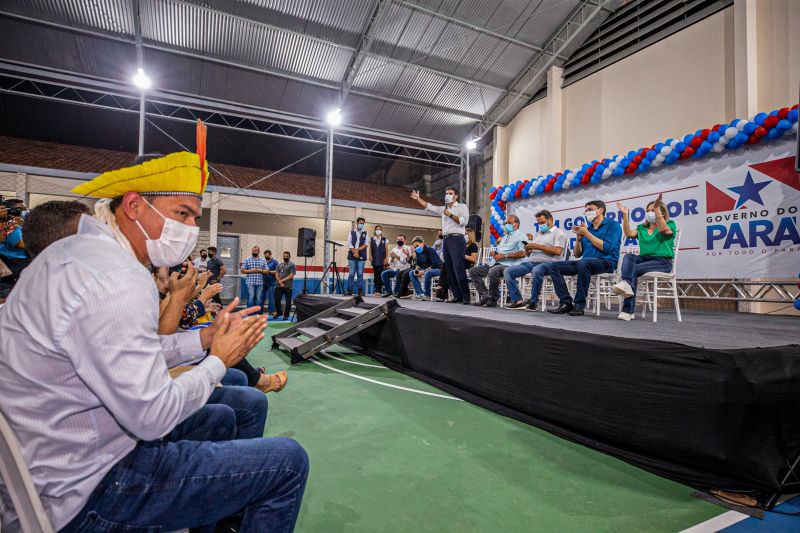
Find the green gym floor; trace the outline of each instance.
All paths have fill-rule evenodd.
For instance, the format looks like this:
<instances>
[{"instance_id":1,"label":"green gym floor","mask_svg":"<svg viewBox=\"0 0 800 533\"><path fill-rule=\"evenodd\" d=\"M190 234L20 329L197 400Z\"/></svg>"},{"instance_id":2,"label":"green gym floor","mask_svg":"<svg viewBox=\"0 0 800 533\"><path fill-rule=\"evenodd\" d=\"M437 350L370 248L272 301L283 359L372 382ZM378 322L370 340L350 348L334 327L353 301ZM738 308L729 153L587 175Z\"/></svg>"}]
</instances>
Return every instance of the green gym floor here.
<instances>
[{"instance_id":1,"label":"green gym floor","mask_svg":"<svg viewBox=\"0 0 800 533\"><path fill-rule=\"evenodd\" d=\"M316 360L327 368L310 361L291 368L286 354L271 350L269 335L286 327L287 323L270 324L267 337L247 359L271 372L287 368L290 380L284 392L269 394L269 412L266 436L290 436L304 445L311 459L311 471L296 531L303 533L368 532L493 532L681 531L722 513L723 509L690 497L690 488L647 473L614 458L561 439L546 432L451 397L429 385L383 367L370 358L339 348L330 351L337 359L321 356Z\"/></svg>"}]
</instances>

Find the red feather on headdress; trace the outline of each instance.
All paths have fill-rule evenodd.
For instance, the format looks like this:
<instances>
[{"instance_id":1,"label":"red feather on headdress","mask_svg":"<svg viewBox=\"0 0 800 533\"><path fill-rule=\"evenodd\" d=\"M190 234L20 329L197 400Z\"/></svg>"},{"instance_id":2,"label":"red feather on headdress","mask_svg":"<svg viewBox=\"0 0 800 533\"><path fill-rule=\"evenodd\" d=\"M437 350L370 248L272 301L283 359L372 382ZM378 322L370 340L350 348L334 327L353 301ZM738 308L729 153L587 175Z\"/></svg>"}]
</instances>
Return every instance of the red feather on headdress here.
<instances>
[{"instance_id":1,"label":"red feather on headdress","mask_svg":"<svg viewBox=\"0 0 800 533\"><path fill-rule=\"evenodd\" d=\"M205 189L206 182L208 178L206 174L206 142L207 126L199 119L197 120L196 135L196 150L199 157L201 173L201 191Z\"/></svg>"}]
</instances>

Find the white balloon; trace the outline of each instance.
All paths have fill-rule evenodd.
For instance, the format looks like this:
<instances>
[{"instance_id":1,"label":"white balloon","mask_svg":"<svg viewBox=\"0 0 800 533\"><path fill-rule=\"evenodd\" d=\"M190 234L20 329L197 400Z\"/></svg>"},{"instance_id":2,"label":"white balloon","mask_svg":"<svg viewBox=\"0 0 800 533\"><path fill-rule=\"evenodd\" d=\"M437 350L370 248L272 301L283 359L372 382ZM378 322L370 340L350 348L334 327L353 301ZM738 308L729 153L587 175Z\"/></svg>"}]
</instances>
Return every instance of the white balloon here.
<instances>
[{"instance_id":1,"label":"white balloon","mask_svg":"<svg viewBox=\"0 0 800 533\"><path fill-rule=\"evenodd\" d=\"M743 131L743 130L747 123L747 121L741 120L737 123L736 127L738 131Z\"/></svg>"},{"instance_id":2,"label":"white balloon","mask_svg":"<svg viewBox=\"0 0 800 533\"><path fill-rule=\"evenodd\" d=\"M664 159L665 161L665 156L661 154L660 154L655 157L654 162L656 162L659 164L663 163Z\"/></svg>"},{"instance_id":3,"label":"white balloon","mask_svg":"<svg viewBox=\"0 0 800 533\"><path fill-rule=\"evenodd\" d=\"M507 190L503 192L502 199L503 201L507 201L509 196L509 191Z\"/></svg>"},{"instance_id":4,"label":"white balloon","mask_svg":"<svg viewBox=\"0 0 800 533\"><path fill-rule=\"evenodd\" d=\"M613 161L609 163L608 168L609 169L612 171L616 169L618 165L617 161Z\"/></svg>"},{"instance_id":5,"label":"white balloon","mask_svg":"<svg viewBox=\"0 0 800 533\"><path fill-rule=\"evenodd\" d=\"M676 139L672 141L671 140L670 147L672 149L674 149L680 141Z\"/></svg>"},{"instance_id":6,"label":"white balloon","mask_svg":"<svg viewBox=\"0 0 800 533\"><path fill-rule=\"evenodd\" d=\"M724 147L729 141L730 143L731 138L728 137L723 135L724 136L721 136L719 140L716 144L720 145Z\"/></svg>"},{"instance_id":7,"label":"white balloon","mask_svg":"<svg viewBox=\"0 0 800 533\"><path fill-rule=\"evenodd\" d=\"M727 139L731 139L735 137L739 132L739 130L735 127L729 126L729 127L725 129L724 135Z\"/></svg>"},{"instance_id":8,"label":"white balloon","mask_svg":"<svg viewBox=\"0 0 800 533\"><path fill-rule=\"evenodd\" d=\"M562 184L562 189L569 189L570 187L570 180L565 180Z\"/></svg>"},{"instance_id":9,"label":"white balloon","mask_svg":"<svg viewBox=\"0 0 800 533\"><path fill-rule=\"evenodd\" d=\"M670 146L664 146L660 151L660 155L661 155L665 156L670 154L672 150L672 147Z\"/></svg>"},{"instance_id":10,"label":"white balloon","mask_svg":"<svg viewBox=\"0 0 800 533\"><path fill-rule=\"evenodd\" d=\"M612 172L612 170L608 168L606 168L603 172L601 177L603 178L607 178L611 176Z\"/></svg>"},{"instance_id":11,"label":"white balloon","mask_svg":"<svg viewBox=\"0 0 800 533\"><path fill-rule=\"evenodd\" d=\"M798 131L798 122L795 122L792 127L791 131L796 134Z\"/></svg>"},{"instance_id":12,"label":"white balloon","mask_svg":"<svg viewBox=\"0 0 800 533\"><path fill-rule=\"evenodd\" d=\"M724 145L719 144L715 144L712 148L712 151L718 153L724 151Z\"/></svg>"}]
</instances>

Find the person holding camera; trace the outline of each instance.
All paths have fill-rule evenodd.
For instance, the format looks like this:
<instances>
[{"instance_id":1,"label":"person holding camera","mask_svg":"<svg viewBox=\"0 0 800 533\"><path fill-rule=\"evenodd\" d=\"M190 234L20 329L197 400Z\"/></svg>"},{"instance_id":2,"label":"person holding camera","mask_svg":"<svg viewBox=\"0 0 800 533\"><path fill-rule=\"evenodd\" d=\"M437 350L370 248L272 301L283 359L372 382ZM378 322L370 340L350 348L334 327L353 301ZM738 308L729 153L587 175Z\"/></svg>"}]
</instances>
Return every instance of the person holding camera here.
<instances>
[{"instance_id":1,"label":"person holding camera","mask_svg":"<svg viewBox=\"0 0 800 533\"><path fill-rule=\"evenodd\" d=\"M23 221L28 212L21 200L13 199L0 202L0 259L11 273L0 279L0 292L7 292L15 285L21 272L30 263L24 244L22 232Z\"/></svg>"}]
</instances>

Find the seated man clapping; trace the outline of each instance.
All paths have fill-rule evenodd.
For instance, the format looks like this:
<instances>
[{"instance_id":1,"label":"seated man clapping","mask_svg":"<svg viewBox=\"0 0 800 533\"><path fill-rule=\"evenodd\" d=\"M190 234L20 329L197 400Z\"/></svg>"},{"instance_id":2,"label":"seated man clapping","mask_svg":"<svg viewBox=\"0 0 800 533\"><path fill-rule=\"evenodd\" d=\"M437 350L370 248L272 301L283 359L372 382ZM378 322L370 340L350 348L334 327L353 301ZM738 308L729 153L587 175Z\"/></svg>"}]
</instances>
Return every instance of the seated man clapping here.
<instances>
[{"instance_id":1,"label":"seated man clapping","mask_svg":"<svg viewBox=\"0 0 800 533\"><path fill-rule=\"evenodd\" d=\"M531 242L525 245L525 249L528 254L521 264L505 269L504 277L511 302L508 309L525 309L529 311L536 311L540 292L546 270L545 264L558 260L562 257L567 244L567 237L564 231L554 225L553 215L546 209L536 213L536 231L532 236ZM528 274L532 274L531 298L526 308L517 284L517 279Z\"/></svg>"}]
</instances>

